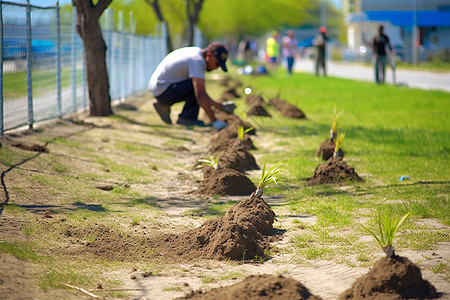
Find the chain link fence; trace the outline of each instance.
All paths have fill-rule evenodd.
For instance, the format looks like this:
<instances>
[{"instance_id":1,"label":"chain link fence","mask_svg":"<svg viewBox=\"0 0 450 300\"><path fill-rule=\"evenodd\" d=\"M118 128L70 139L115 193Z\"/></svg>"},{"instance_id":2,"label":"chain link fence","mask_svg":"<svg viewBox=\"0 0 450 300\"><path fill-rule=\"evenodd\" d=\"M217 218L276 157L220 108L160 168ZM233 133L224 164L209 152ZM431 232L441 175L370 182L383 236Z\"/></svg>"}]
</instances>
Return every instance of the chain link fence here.
<instances>
[{"instance_id":1,"label":"chain link fence","mask_svg":"<svg viewBox=\"0 0 450 300\"><path fill-rule=\"evenodd\" d=\"M59 6L45 8L0 1L0 38L1 42L0 69L0 134L4 134L4 131L28 125L31 129L35 122L59 117L88 107L88 101L83 43L76 31L76 11L71 15L61 14ZM167 34L163 26L157 31L161 33L156 36L139 36L131 33L114 31L114 18L111 10L105 11L106 21L102 28L103 37L107 46L107 62L110 84L110 95L112 100L122 100L132 95L146 91L150 76L166 53L165 39Z\"/></svg>"}]
</instances>

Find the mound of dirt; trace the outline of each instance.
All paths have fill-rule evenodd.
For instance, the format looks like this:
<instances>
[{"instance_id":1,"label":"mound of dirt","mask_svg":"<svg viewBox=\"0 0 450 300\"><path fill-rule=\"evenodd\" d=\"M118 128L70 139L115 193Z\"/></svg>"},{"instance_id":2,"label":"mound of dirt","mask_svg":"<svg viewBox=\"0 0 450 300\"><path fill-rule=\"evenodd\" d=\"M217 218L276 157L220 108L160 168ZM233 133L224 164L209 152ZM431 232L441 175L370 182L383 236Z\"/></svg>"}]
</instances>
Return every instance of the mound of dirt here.
<instances>
[{"instance_id":1,"label":"mound of dirt","mask_svg":"<svg viewBox=\"0 0 450 300\"><path fill-rule=\"evenodd\" d=\"M263 199L255 197L250 198L237 203L230 208L224 216L209 220L204 223L198 228L187 232L181 235L168 238L168 252L176 254L185 258L203 258L224 260L227 259L253 259L256 257L264 257L264 250L270 246L266 236L274 232L273 225L275 214L267 203Z\"/></svg>"},{"instance_id":2,"label":"mound of dirt","mask_svg":"<svg viewBox=\"0 0 450 300\"><path fill-rule=\"evenodd\" d=\"M47 147L36 144L31 144L31 145L20 143L15 143L11 145L14 147L19 148L23 150L37 152L45 153L49 153L49 151Z\"/></svg>"},{"instance_id":3,"label":"mound of dirt","mask_svg":"<svg viewBox=\"0 0 450 300\"><path fill-rule=\"evenodd\" d=\"M393 258L383 258L376 262L372 269L368 273L361 277L353 284L351 288L346 291L340 296L339 300L350 299L385 299L389 300L400 299L427 299L438 298L435 287L422 278L420 269L406 257L397 256Z\"/></svg>"},{"instance_id":4,"label":"mound of dirt","mask_svg":"<svg viewBox=\"0 0 450 300\"><path fill-rule=\"evenodd\" d=\"M251 106L252 105L257 105L261 106L265 105L265 101L261 94L254 94L252 95L247 95L245 99L247 104Z\"/></svg>"},{"instance_id":5,"label":"mound of dirt","mask_svg":"<svg viewBox=\"0 0 450 300\"><path fill-rule=\"evenodd\" d=\"M353 167L348 166L340 157L335 159L331 158L324 164L319 165L315 170L314 176L308 179L307 182L312 185L322 184L329 183L344 183L358 181L364 181L358 175L355 171Z\"/></svg>"},{"instance_id":6,"label":"mound of dirt","mask_svg":"<svg viewBox=\"0 0 450 300\"><path fill-rule=\"evenodd\" d=\"M271 117L270 113L267 111L263 105L255 104L253 104L249 109L248 108L247 115L254 116L260 116Z\"/></svg>"},{"instance_id":7,"label":"mound of dirt","mask_svg":"<svg viewBox=\"0 0 450 300\"><path fill-rule=\"evenodd\" d=\"M249 135L251 135L254 129L244 135L243 140L239 140L237 131L239 126L243 126L244 130L245 129L252 127L238 119L237 119L232 122L225 128L218 132L211 142L209 146L209 152L214 153L227 151L231 144L234 150L237 144L238 148L248 150L252 150L256 149Z\"/></svg>"},{"instance_id":8,"label":"mound of dirt","mask_svg":"<svg viewBox=\"0 0 450 300\"><path fill-rule=\"evenodd\" d=\"M216 288L204 293L201 291L194 291L190 294L176 299L216 300L217 299L231 299L254 300L261 299L284 300L318 300L323 298L314 295L300 282L291 278L266 274L261 275L253 275L249 276L242 281L227 287Z\"/></svg>"},{"instance_id":9,"label":"mound of dirt","mask_svg":"<svg viewBox=\"0 0 450 300\"><path fill-rule=\"evenodd\" d=\"M239 98L240 98L240 96L237 92L235 87L230 87L223 91L223 92L221 96L221 99L228 100Z\"/></svg>"},{"instance_id":10,"label":"mound of dirt","mask_svg":"<svg viewBox=\"0 0 450 300\"><path fill-rule=\"evenodd\" d=\"M283 116L291 118L300 119L305 119L306 117L304 113L298 108L295 106L281 99L275 98L273 98L269 100L269 104L273 106L279 111L281 112Z\"/></svg>"},{"instance_id":11,"label":"mound of dirt","mask_svg":"<svg viewBox=\"0 0 450 300\"><path fill-rule=\"evenodd\" d=\"M234 169L228 168L220 168L216 170L209 167L205 167L204 176L204 180L200 184L198 188L197 192L201 194L210 195L216 194L219 195L249 195L256 190L256 186L242 173Z\"/></svg>"},{"instance_id":12,"label":"mound of dirt","mask_svg":"<svg viewBox=\"0 0 450 300\"><path fill-rule=\"evenodd\" d=\"M335 146L333 141L331 139L327 139L322 143L316 153L316 155L320 157L324 160L326 161L332 157L334 153ZM342 158L344 158L344 151L340 148L338 152L338 155Z\"/></svg>"},{"instance_id":13,"label":"mound of dirt","mask_svg":"<svg viewBox=\"0 0 450 300\"><path fill-rule=\"evenodd\" d=\"M256 170L260 169L256 162L256 161L253 155L239 144L236 142L231 145L228 149L221 154L219 161L220 166L224 168L229 168L234 169L238 171L243 172L250 170Z\"/></svg>"}]
</instances>

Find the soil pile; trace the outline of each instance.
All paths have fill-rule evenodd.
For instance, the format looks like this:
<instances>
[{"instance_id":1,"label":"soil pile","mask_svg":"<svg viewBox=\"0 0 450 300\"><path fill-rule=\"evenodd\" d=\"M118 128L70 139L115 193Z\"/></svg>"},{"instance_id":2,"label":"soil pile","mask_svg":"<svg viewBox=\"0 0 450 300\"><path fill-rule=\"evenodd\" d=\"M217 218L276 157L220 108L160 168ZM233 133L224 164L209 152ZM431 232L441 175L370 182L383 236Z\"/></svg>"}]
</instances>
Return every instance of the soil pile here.
<instances>
[{"instance_id":1,"label":"soil pile","mask_svg":"<svg viewBox=\"0 0 450 300\"><path fill-rule=\"evenodd\" d=\"M169 252L176 254L185 258L201 258L225 260L226 259L253 259L256 257L264 258L264 249L269 247L268 237L274 230L272 226L275 218L275 214L267 203L263 199L255 197L251 197L232 206L223 217L209 220L204 223L198 228L187 232L179 236L168 238Z\"/></svg>"},{"instance_id":2,"label":"soil pile","mask_svg":"<svg viewBox=\"0 0 450 300\"><path fill-rule=\"evenodd\" d=\"M376 262L372 269L368 273L357 280L350 289L349 289L340 296L340 300L349 299L385 299L389 300L400 299L427 299L438 298L435 287L422 278L420 269L406 257L397 256L393 258L383 258Z\"/></svg>"},{"instance_id":3,"label":"soil pile","mask_svg":"<svg viewBox=\"0 0 450 300\"><path fill-rule=\"evenodd\" d=\"M37 152L45 153L49 153L49 151L47 147L36 144L31 144L15 143L11 145L14 147L19 148L23 150Z\"/></svg>"},{"instance_id":4,"label":"soil pile","mask_svg":"<svg viewBox=\"0 0 450 300\"><path fill-rule=\"evenodd\" d=\"M326 161L332 157L334 153L335 146L333 141L331 139L327 139L322 143L316 153L316 155L320 157L325 161ZM338 153L341 158L344 158L344 153L342 149L339 149Z\"/></svg>"},{"instance_id":5,"label":"soil pile","mask_svg":"<svg viewBox=\"0 0 450 300\"><path fill-rule=\"evenodd\" d=\"M229 168L234 169L238 171L243 172L250 170L258 170L259 168L254 157L250 152L245 149L245 145L241 144L237 141L229 146L227 150L221 152L219 162L220 166L224 168Z\"/></svg>"},{"instance_id":6,"label":"soil pile","mask_svg":"<svg viewBox=\"0 0 450 300\"><path fill-rule=\"evenodd\" d=\"M224 101L230 100L238 98L240 98L240 96L237 92L235 87L230 87L226 89L225 89L222 94L220 98L221 99Z\"/></svg>"},{"instance_id":7,"label":"soil pile","mask_svg":"<svg viewBox=\"0 0 450 300\"><path fill-rule=\"evenodd\" d=\"M252 150L256 149L249 135L254 134L254 129L245 134L244 135L242 140L243 141L239 140L237 131L239 126L243 126L244 130L251 127L247 122L242 122L239 118L227 123L229 124L226 128L219 131L213 139L209 147L209 151L212 153L222 152L227 149L231 146L234 147L238 144L240 149L248 150Z\"/></svg>"},{"instance_id":8,"label":"soil pile","mask_svg":"<svg viewBox=\"0 0 450 300\"><path fill-rule=\"evenodd\" d=\"M231 300L239 299L246 300L268 299L279 300L318 300L323 298L314 295L299 281L287 277L264 274L265 275L253 275L249 276L242 281L233 285L226 287L217 288L205 293L201 291L194 291L189 295L176 299L216 300L216 299Z\"/></svg>"},{"instance_id":9,"label":"soil pile","mask_svg":"<svg viewBox=\"0 0 450 300\"><path fill-rule=\"evenodd\" d=\"M249 109L248 108L247 115L254 116L260 116L271 117L270 113L266 110L264 106L256 104L254 104Z\"/></svg>"},{"instance_id":10,"label":"soil pile","mask_svg":"<svg viewBox=\"0 0 450 300\"><path fill-rule=\"evenodd\" d=\"M242 196L249 195L256 190L256 187L250 179L249 179L242 173L237 170L230 168L220 168L216 170L210 167L204 167L204 180L200 184L198 188L197 192L201 194L211 195L215 194L220 195L233 195Z\"/></svg>"},{"instance_id":11,"label":"soil pile","mask_svg":"<svg viewBox=\"0 0 450 300\"><path fill-rule=\"evenodd\" d=\"M314 176L308 179L307 182L312 185L330 183L342 183L358 181L363 181L358 175L355 171L353 167L348 166L342 159L343 158L339 157L335 159L331 158L324 164L319 165L315 170Z\"/></svg>"},{"instance_id":12,"label":"soil pile","mask_svg":"<svg viewBox=\"0 0 450 300\"><path fill-rule=\"evenodd\" d=\"M247 115L254 116L264 116L271 117L270 113L266 110L265 105L266 104L262 96L260 95L248 95L246 98L246 102L249 106L249 108L247 111Z\"/></svg>"},{"instance_id":13,"label":"soil pile","mask_svg":"<svg viewBox=\"0 0 450 300\"><path fill-rule=\"evenodd\" d=\"M300 109L293 105L281 99L275 98L269 100L269 104L273 106L279 111L281 112L283 116L291 118L300 119L305 119L306 117L305 115Z\"/></svg>"}]
</instances>

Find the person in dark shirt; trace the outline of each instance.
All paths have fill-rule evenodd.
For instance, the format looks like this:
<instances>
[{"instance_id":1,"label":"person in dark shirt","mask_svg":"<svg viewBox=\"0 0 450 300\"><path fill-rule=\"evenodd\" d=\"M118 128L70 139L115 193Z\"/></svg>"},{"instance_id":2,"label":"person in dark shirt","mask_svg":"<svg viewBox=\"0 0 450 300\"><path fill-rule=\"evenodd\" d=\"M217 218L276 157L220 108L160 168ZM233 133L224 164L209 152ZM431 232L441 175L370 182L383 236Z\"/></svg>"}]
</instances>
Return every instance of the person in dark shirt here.
<instances>
[{"instance_id":1,"label":"person in dark shirt","mask_svg":"<svg viewBox=\"0 0 450 300\"><path fill-rule=\"evenodd\" d=\"M384 26L380 25L378 28L378 34L374 37L373 42L373 53L375 57L374 67L375 71L375 80L377 84L381 84L385 82L385 72L387 61L387 55L386 48L387 46L394 56L394 51L391 44L388 36L384 32Z\"/></svg>"},{"instance_id":2,"label":"person in dark shirt","mask_svg":"<svg viewBox=\"0 0 450 300\"><path fill-rule=\"evenodd\" d=\"M319 69L322 68L324 77L325 76L327 76L326 65L326 45L329 39L327 35L327 31L326 27L320 27L319 30L319 34L315 36L313 40L313 44L316 48L316 53L315 70L316 76L319 76Z\"/></svg>"}]
</instances>

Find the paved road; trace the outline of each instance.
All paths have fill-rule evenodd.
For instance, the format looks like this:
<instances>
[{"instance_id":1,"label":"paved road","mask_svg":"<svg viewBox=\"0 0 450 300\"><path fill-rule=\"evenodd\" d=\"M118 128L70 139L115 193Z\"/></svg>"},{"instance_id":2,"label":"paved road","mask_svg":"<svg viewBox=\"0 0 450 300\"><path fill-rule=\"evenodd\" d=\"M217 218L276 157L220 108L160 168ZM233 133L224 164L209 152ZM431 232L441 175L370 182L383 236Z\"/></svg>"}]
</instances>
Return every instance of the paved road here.
<instances>
[{"instance_id":1,"label":"paved road","mask_svg":"<svg viewBox=\"0 0 450 300\"><path fill-rule=\"evenodd\" d=\"M450 70L446 73L441 73L422 71L400 70L397 69L396 74L396 80L397 84L404 85L411 87L423 89L435 89L450 92ZM374 82L374 72L372 67L357 64L329 61L328 62L328 75L337 77ZM314 60L302 59L296 61L295 68L296 70L310 73L314 73ZM393 84L393 76L392 69L388 67L386 77L386 84Z\"/></svg>"}]
</instances>

